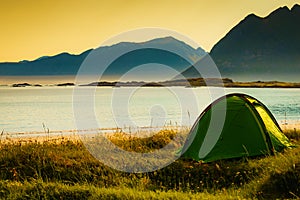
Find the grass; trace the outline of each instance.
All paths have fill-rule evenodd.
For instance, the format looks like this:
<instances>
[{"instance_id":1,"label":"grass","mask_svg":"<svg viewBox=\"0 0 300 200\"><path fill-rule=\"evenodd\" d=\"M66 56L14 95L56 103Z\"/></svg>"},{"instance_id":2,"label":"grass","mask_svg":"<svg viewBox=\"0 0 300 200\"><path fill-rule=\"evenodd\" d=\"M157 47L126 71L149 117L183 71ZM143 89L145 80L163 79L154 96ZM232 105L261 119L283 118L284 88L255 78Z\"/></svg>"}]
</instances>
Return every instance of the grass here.
<instances>
[{"instance_id":1,"label":"grass","mask_svg":"<svg viewBox=\"0 0 300 200\"><path fill-rule=\"evenodd\" d=\"M180 159L162 169L147 173L125 173L107 167L91 156L81 141L75 140L62 139L58 140L30 141L26 143L15 141L0 143L1 152L0 157L0 199L267 199L290 198L300 198L300 148L289 149L274 156L234 160L225 160L206 164L193 161ZM178 130L165 130L149 137L139 138L121 132L117 132L109 137L111 141L120 147L128 151L149 152L162 147L169 143L177 134ZM287 130L286 134L295 144L300 144L300 132L296 130Z\"/></svg>"}]
</instances>

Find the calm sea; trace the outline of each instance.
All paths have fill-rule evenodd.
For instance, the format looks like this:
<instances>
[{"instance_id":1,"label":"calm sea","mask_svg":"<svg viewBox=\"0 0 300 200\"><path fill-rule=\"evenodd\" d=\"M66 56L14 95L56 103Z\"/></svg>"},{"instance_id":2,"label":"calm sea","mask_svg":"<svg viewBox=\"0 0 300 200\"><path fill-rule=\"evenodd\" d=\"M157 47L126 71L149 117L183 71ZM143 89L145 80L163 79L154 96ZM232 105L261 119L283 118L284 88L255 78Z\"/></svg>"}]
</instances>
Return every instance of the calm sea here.
<instances>
[{"instance_id":1,"label":"calm sea","mask_svg":"<svg viewBox=\"0 0 300 200\"><path fill-rule=\"evenodd\" d=\"M239 92L248 94L263 102L271 111L280 124L287 123L298 123L300 120L300 89L234 88L228 88L224 90L216 90L203 87L197 88L185 88L181 87L161 88L120 88L102 87L97 88L93 96L94 104L94 110L93 117L98 121L98 127L89 127L92 128L108 128L133 126L147 126L182 125L191 126L201 112L207 106L215 99L223 94L222 92L228 93ZM42 132L45 128L51 130L70 130L77 129L77 125L75 122L73 108L73 101L77 101L77 97L73 96L73 87L30 87L22 88L0 87L0 132L14 133L19 132ZM84 109L85 104L81 104ZM87 96L83 98L91 98Z\"/></svg>"}]
</instances>

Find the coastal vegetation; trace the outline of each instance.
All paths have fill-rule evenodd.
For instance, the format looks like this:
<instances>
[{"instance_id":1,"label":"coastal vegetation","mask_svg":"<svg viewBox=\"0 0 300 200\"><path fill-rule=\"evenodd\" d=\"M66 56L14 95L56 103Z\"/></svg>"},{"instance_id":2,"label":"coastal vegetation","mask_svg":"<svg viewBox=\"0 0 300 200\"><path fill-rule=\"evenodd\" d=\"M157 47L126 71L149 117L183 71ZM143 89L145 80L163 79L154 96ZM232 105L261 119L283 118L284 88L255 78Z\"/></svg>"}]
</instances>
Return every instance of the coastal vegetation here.
<instances>
[{"instance_id":1,"label":"coastal vegetation","mask_svg":"<svg viewBox=\"0 0 300 200\"><path fill-rule=\"evenodd\" d=\"M269 81L264 81L242 82L236 82L231 79L227 78L217 79L219 78L209 78L205 79L201 78L188 78L190 79L185 79L171 80L159 82L151 82L137 81L119 82L115 81L111 82L107 81L95 82L87 84L79 85L81 86L85 86L108 87L170 87L174 86L187 87L203 87L207 86L218 87L226 87L233 88L233 87L246 88L300 88L300 83L296 82L295 83L291 82ZM40 87L43 85L38 84L20 83L16 83L11 86L14 87L26 87L31 86L36 87ZM75 86L75 83L61 83L52 86Z\"/></svg>"},{"instance_id":2,"label":"coastal vegetation","mask_svg":"<svg viewBox=\"0 0 300 200\"><path fill-rule=\"evenodd\" d=\"M147 173L127 173L118 171L108 167L97 160L91 155L80 140L62 137L53 139L49 138L25 140L2 138L0 146L1 150L0 159L0 199L7 199L139 199L261 199L300 198L300 147L288 149L273 156L268 156L230 160L225 160L209 163L204 163L183 159L179 159L165 168ZM120 130L110 134L109 139L121 148L128 151L146 152L163 147L167 144L178 134L186 134L186 131L171 129L153 133L150 137L139 138L133 135L125 133ZM284 132L296 146L300 144L300 131L293 129Z\"/></svg>"}]
</instances>

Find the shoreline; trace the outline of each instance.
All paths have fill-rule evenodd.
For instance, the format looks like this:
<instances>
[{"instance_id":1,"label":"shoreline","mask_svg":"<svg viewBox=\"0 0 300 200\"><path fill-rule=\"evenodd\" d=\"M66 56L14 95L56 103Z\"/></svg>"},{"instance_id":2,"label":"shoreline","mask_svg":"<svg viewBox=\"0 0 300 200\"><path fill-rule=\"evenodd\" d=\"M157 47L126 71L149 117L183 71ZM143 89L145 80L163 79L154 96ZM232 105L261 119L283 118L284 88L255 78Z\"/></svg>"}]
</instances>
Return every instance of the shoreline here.
<instances>
[{"instance_id":1,"label":"shoreline","mask_svg":"<svg viewBox=\"0 0 300 200\"><path fill-rule=\"evenodd\" d=\"M232 79L226 78L219 79L217 78L210 78L206 79L200 78L189 78L187 79L170 80L154 82L136 81L119 82L117 81L104 81L88 83L77 85L73 81L60 80L56 80L56 82L52 82L51 84L47 84L42 80L38 82L31 83L30 81L24 81L5 83L6 82L0 83L0 86L5 87L44 87L48 86L55 87L65 87L72 86L89 87L87 86L96 87L184 87L188 88L197 87L214 87L237 88L300 88L300 82L295 82L273 81L243 81L245 82L233 81Z\"/></svg>"},{"instance_id":2,"label":"shoreline","mask_svg":"<svg viewBox=\"0 0 300 200\"><path fill-rule=\"evenodd\" d=\"M33 142L58 141L65 140L79 141L81 140L80 135L85 134L93 135L94 134L99 134L101 131L104 134L111 134L119 132L124 132L122 133L128 134L132 136L137 136L148 137L154 135L153 132L161 130L180 130L189 132L190 128L183 126L168 126L164 127L144 127L136 128L136 132L130 132L134 129L127 128L129 129L119 128L107 128L84 130L55 130L47 132L39 132L35 131L25 132L6 133L2 132L0 136L0 143L13 142L18 142L22 143ZM283 124L279 124L279 125L283 132L290 131L295 131L300 130L300 122L292 124L292 123Z\"/></svg>"},{"instance_id":3,"label":"shoreline","mask_svg":"<svg viewBox=\"0 0 300 200\"><path fill-rule=\"evenodd\" d=\"M289 130L300 130L300 123L291 124L287 123L288 124L279 124L282 130L282 131Z\"/></svg>"}]
</instances>

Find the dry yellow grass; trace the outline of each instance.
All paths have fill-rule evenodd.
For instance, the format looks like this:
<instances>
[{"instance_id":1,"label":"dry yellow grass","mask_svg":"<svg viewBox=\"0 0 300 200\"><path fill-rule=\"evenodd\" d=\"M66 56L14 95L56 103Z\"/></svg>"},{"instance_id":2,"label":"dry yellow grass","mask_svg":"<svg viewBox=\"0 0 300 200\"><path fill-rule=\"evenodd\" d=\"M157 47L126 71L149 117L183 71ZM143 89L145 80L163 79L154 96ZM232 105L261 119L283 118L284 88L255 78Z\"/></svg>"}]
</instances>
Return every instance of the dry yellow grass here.
<instances>
[{"instance_id":1,"label":"dry yellow grass","mask_svg":"<svg viewBox=\"0 0 300 200\"><path fill-rule=\"evenodd\" d=\"M234 160L227 160L204 164L200 162L179 159L165 168L153 172L133 174L121 172L108 167L91 156L81 141L77 138L57 137L45 137L38 139L12 139L2 137L0 160L0 199L21 199L25 197L36 199L62 199L67 198L78 199L87 198L91 199L108 198L122 199L132 197L136 199L172 199L176 197L180 199L234 199L291 198L300 197L300 191L296 186L300 184L300 171L299 148L287 150L274 156ZM138 147L150 150L148 145L155 141L158 146L150 146L152 148L162 146L173 138L178 130L170 130L156 132L139 132L149 137L140 138L132 133L125 133L120 130L106 134L111 140L126 150L132 150L139 151ZM299 144L300 132L291 129L285 134ZM144 141L140 144L134 142ZM127 146L134 143L135 145Z\"/></svg>"}]
</instances>

